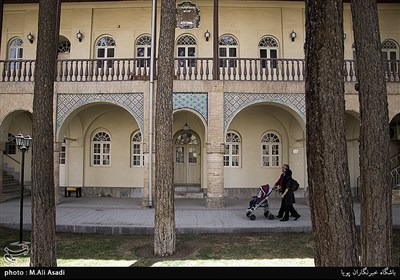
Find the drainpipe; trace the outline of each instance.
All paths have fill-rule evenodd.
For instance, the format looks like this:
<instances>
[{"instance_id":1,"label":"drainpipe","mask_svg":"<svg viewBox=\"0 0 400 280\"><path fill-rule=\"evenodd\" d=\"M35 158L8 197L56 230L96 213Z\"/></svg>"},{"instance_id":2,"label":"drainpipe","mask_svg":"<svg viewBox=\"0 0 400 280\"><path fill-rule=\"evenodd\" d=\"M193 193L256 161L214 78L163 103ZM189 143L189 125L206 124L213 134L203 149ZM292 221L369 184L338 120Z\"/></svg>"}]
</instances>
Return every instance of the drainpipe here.
<instances>
[{"instance_id":1,"label":"drainpipe","mask_svg":"<svg viewBox=\"0 0 400 280\"><path fill-rule=\"evenodd\" d=\"M152 169L153 163L152 165L153 145L153 105L154 83L155 61L155 52L156 30L156 20L157 0L152 0L152 11L151 34L151 43L150 66L150 72L149 107L149 195L148 199L149 199L148 205L150 209L153 203L152 202Z\"/></svg>"}]
</instances>

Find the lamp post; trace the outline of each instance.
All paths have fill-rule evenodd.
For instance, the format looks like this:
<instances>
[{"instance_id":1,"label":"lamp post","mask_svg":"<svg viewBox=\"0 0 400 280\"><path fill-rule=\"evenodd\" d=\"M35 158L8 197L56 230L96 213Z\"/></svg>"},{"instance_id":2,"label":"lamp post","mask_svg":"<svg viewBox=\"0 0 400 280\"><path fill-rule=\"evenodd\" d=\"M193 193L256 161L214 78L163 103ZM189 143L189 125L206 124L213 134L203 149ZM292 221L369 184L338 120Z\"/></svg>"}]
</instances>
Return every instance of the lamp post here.
<instances>
[{"instance_id":1,"label":"lamp post","mask_svg":"<svg viewBox=\"0 0 400 280\"><path fill-rule=\"evenodd\" d=\"M24 189L24 171L25 157L25 153L28 151L31 144L32 138L28 135L24 137L21 133L19 135L15 136L16 140L16 144L18 148L22 153L22 158L20 168L21 172L20 176L21 180L21 188L20 209L20 224L19 241L17 242L12 243L12 245L16 245L21 246L25 244L29 244L29 242L23 241L23 211Z\"/></svg>"}]
</instances>

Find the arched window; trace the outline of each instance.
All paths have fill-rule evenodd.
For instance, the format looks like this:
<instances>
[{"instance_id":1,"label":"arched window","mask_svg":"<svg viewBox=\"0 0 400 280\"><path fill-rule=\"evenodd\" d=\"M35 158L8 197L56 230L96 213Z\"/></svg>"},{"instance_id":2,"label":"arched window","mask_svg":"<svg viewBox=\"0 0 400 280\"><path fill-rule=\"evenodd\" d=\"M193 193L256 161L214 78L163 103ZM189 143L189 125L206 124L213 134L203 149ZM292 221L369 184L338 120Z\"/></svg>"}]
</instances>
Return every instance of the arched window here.
<instances>
[{"instance_id":1,"label":"arched window","mask_svg":"<svg viewBox=\"0 0 400 280\"><path fill-rule=\"evenodd\" d=\"M105 131L101 131L96 133L92 139L92 165L95 166L107 166L111 165L111 139L108 133L104 132Z\"/></svg>"},{"instance_id":2,"label":"arched window","mask_svg":"<svg viewBox=\"0 0 400 280\"><path fill-rule=\"evenodd\" d=\"M219 52L220 62L219 66L222 67L226 67L227 65L227 61L229 61L229 66L234 67L236 66L236 61L238 50L238 42L232 35L224 34L226 35L222 35L219 39Z\"/></svg>"},{"instance_id":3,"label":"arched window","mask_svg":"<svg viewBox=\"0 0 400 280\"><path fill-rule=\"evenodd\" d=\"M115 56L115 52L116 44L113 38L109 36L102 36L96 43L96 58L102 59L109 58L114 58ZM113 65L112 60L99 60L98 63L98 67L107 67L111 68Z\"/></svg>"},{"instance_id":4,"label":"arched window","mask_svg":"<svg viewBox=\"0 0 400 280\"><path fill-rule=\"evenodd\" d=\"M9 43L9 57L8 55L10 62L10 71L17 70L20 68L20 62L17 61L22 60L23 56L23 43L22 39L18 38L13 38Z\"/></svg>"},{"instance_id":5,"label":"arched window","mask_svg":"<svg viewBox=\"0 0 400 280\"><path fill-rule=\"evenodd\" d=\"M382 43L382 56L383 58L385 71L389 73L396 73L398 68L398 62L395 61L400 59L399 58L399 49L397 44L394 40L388 39Z\"/></svg>"},{"instance_id":6,"label":"arched window","mask_svg":"<svg viewBox=\"0 0 400 280\"><path fill-rule=\"evenodd\" d=\"M225 141L224 160L224 166L227 167L240 167L241 165L241 139L239 135L235 132L228 132L226 135Z\"/></svg>"},{"instance_id":7,"label":"arched window","mask_svg":"<svg viewBox=\"0 0 400 280\"><path fill-rule=\"evenodd\" d=\"M277 66L277 61L273 59L278 59L278 48L279 48L277 40L272 37L268 36L264 36L266 37L261 38L259 42L259 54L261 59L261 67L265 69L267 65L271 68L276 68ZM271 61L265 60L263 59L271 59Z\"/></svg>"},{"instance_id":8,"label":"arched window","mask_svg":"<svg viewBox=\"0 0 400 280\"><path fill-rule=\"evenodd\" d=\"M281 143L280 139L278 135L272 132L268 132L263 135L263 136L261 140L261 166L266 167L278 167L280 166L281 150Z\"/></svg>"},{"instance_id":9,"label":"arched window","mask_svg":"<svg viewBox=\"0 0 400 280\"><path fill-rule=\"evenodd\" d=\"M196 45L197 45L196 41L194 37L190 35L181 35L177 40L177 55L179 59L179 66L185 66L185 61L187 61L187 66L195 66L195 60L192 58L196 57Z\"/></svg>"},{"instance_id":10,"label":"arched window","mask_svg":"<svg viewBox=\"0 0 400 280\"><path fill-rule=\"evenodd\" d=\"M6 143L5 152L5 154L11 155L15 155L16 153L16 140L14 135L10 133L8 133L8 139Z\"/></svg>"},{"instance_id":11,"label":"arched window","mask_svg":"<svg viewBox=\"0 0 400 280\"><path fill-rule=\"evenodd\" d=\"M131 166L143 166L144 164L143 147L142 140L142 136L140 131L137 131L133 133L131 140L131 149L132 153L131 162Z\"/></svg>"},{"instance_id":12,"label":"arched window","mask_svg":"<svg viewBox=\"0 0 400 280\"><path fill-rule=\"evenodd\" d=\"M137 66L140 67L149 66L149 61L151 54L151 36L147 34L138 37L136 41L136 58L138 59Z\"/></svg>"},{"instance_id":13,"label":"arched window","mask_svg":"<svg viewBox=\"0 0 400 280\"><path fill-rule=\"evenodd\" d=\"M58 53L59 54L69 54L71 49L71 44L69 40L65 37L63 36L59 36Z\"/></svg>"}]
</instances>

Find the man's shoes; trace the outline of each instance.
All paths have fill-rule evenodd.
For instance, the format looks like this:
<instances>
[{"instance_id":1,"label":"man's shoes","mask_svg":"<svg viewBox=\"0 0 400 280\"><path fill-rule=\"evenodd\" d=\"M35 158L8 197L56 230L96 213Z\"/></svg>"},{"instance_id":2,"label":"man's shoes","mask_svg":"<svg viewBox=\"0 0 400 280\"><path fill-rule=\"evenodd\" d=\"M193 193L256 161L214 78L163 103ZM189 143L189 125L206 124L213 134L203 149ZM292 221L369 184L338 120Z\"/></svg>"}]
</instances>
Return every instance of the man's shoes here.
<instances>
[{"instance_id":1,"label":"man's shoes","mask_svg":"<svg viewBox=\"0 0 400 280\"><path fill-rule=\"evenodd\" d=\"M295 221L299 219L301 216L302 215L299 215L294 218Z\"/></svg>"},{"instance_id":2,"label":"man's shoes","mask_svg":"<svg viewBox=\"0 0 400 280\"><path fill-rule=\"evenodd\" d=\"M288 221L288 219L283 218L281 219L279 220L281 221Z\"/></svg>"},{"instance_id":3,"label":"man's shoes","mask_svg":"<svg viewBox=\"0 0 400 280\"><path fill-rule=\"evenodd\" d=\"M277 214L276 218L280 219L284 217L282 215L278 215Z\"/></svg>"}]
</instances>

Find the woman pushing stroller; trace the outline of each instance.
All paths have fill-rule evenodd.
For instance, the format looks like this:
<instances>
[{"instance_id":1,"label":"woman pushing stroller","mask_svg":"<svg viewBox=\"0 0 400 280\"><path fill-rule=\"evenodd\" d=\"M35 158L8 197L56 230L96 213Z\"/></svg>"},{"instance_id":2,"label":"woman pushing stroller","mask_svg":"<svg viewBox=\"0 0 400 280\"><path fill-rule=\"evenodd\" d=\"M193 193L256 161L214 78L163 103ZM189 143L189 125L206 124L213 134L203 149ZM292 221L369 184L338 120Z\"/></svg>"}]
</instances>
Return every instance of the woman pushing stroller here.
<instances>
[{"instance_id":1,"label":"woman pushing stroller","mask_svg":"<svg viewBox=\"0 0 400 280\"><path fill-rule=\"evenodd\" d=\"M274 184L274 188L277 188L282 198L281 202L281 206L278 213L276 217L280 219L280 221L289 221L289 211L294 220L298 220L301 216L295 209L292 205L296 202L293 190L293 185L292 172L290 169L288 164L284 164L282 167L282 173L279 178L277 182Z\"/></svg>"}]
</instances>

